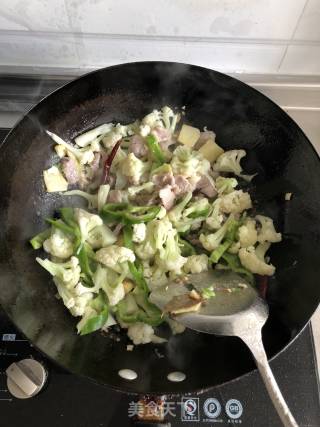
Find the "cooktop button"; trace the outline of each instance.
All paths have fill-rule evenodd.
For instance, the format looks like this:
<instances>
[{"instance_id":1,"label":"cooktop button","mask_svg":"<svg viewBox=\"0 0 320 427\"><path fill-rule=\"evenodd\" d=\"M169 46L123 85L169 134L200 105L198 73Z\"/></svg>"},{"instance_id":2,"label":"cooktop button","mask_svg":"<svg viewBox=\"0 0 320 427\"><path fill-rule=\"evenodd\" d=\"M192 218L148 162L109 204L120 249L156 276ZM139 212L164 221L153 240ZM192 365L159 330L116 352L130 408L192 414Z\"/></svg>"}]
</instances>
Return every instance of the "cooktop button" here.
<instances>
[{"instance_id":1,"label":"cooktop button","mask_svg":"<svg viewBox=\"0 0 320 427\"><path fill-rule=\"evenodd\" d=\"M8 367L6 371L7 379L7 386L9 391L13 396L17 398L24 399L32 397L39 393L43 387L46 381L47 374L42 364L37 361L33 359L25 359L18 362L12 364Z\"/></svg>"}]
</instances>

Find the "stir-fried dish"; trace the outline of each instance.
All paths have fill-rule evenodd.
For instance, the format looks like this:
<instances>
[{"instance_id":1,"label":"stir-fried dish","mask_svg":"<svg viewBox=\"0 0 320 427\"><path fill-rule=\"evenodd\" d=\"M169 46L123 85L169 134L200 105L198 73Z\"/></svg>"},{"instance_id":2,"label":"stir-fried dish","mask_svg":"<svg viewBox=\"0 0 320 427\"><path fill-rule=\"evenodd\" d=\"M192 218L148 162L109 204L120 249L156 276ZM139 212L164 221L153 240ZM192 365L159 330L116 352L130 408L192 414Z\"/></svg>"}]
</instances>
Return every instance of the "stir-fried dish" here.
<instances>
[{"instance_id":1,"label":"stir-fried dish","mask_svg":"<svg viewBox=\"0 0 320 427\"><path fill-rule=\"evenodd\" d=\"M51 274L57 290L57 296L73 316L78 318L77 331L83 335L118 324L127 330L127 334L134 344L164 341L155 332L154 328L167 321L174 333L183 332L183 327L169 317L170 309L162 311L149 300L151 291L166 284L183 282L188 274L200 273L209 269L227 269L238 273L254 286L254 274L272 276L276 268L269 263L266 253L272 243L281 241L281 234L276 232L272 219L264 215L252 215L252 201L249 193L244 190L253 176L244 175L240 161L247 153L241 149L226 151L215 142L215 133L206 129L202 131L183 122L183 116L166 106L128 125L109 123L103 124L76 137L73 143L67 142L52 132L46 131L56 144L54 148L59 160L43 174L46 192L60 192L63 206L53 219L45 219L49 227L30 240L34 249L43 248L47 255L46 259L36 258L39 264ZM217 290L212 286L199 293L192 289L185 303L180 299L172 313L197 310L206 299L215 297ZM86 201L87 209L70 207L70 197Z\"/></svg>"}]
</instances>

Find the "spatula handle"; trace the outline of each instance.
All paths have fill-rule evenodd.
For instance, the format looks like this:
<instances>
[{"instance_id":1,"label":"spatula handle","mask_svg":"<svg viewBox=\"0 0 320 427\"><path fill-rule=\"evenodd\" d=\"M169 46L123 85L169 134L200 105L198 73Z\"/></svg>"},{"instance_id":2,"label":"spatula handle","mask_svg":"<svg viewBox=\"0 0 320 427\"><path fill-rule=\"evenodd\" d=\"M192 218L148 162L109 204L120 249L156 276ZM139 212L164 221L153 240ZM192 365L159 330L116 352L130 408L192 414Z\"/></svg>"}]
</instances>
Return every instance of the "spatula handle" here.
<instances>
[{"instance_id":1,"label":"spatula handle","mask_svg":"<svg viewBox=\"0 0 320 427\"><path fill-rule=\"evenodd\" d=\"M253 338L251 337L240 337L247 345L251 351L255 359L257 366L267 390L269 395L278 414L282 422L285 427L298 427L298 425L289 409L287 404L285 401L277 383L269 365L263 344L262 339L260 331L259 334Z\"/></svg>"}]
</instances>

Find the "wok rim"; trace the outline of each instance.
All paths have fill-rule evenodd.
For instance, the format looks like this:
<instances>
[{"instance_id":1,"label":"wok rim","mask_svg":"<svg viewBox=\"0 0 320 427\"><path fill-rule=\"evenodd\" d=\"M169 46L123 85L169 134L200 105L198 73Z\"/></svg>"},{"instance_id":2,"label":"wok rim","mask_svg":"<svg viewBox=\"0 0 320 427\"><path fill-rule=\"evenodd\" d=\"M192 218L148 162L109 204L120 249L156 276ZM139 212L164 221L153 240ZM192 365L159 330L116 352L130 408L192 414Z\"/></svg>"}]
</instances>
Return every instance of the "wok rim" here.
<instances>
[{"instance_id":1,"label":"wok rim","mask_svg":"<svg viewBox=\"0 0 320 427\"><path fill-rule=\"evenodd\" d=\"M197 65L182 62L164 61L133 61L100 68L76 77L72 80L65 83L60 87L51 92L45 96L36 104L26 111L10 130L4 139L0 144L0 159L3 155L3 149L19 127L23 126L23 122L27 119L30 113L36 113L43 105L49 97L63 91L68 87L79 84L78 82L94 74L99 74L111 69L117 69L131 65L160 65L165 64L173 66L178 65L183 65L192 69L203 70L215 73L223 78L229 79L243 86L247 90L252 90L259 96L265 99L277 109L279 113L283 115L290 120L292 126L301 133L305 140L316 156L320 165L320 156L314 146L299 125L278 105L275 102L255 88L244 82L232 76L212 69ZM27 337L15 323L2 304L0 305L5 314L10 320L21 335L27 339L39 353L61 369L71 374L92 382L99 386L106 387L113 391L132 396L143 396L152 395L174 397L178 397L187 394L193 393L197 395L214 390L239 381L248 377L258 372L257 367L237 377L216 385L208 386L201 388L190 389L183 392L150 391L147 393L143 393L105 383L83 373L77 372L57 361L42 350ZM272 363L289 348L302 333L310 323L312 317L320 305L320 301L318 301L311 315L308 319L301 327L297 334L292 337L284 346L269 359L269 363Z\"/></svg>"}]
</instances>

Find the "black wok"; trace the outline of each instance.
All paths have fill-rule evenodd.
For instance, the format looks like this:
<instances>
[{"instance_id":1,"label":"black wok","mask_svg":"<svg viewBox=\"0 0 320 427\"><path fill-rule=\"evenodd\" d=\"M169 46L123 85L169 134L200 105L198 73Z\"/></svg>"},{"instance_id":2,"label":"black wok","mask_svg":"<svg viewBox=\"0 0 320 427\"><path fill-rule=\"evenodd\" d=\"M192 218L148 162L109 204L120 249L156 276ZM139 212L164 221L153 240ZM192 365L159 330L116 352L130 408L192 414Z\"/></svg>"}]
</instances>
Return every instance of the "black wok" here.
<instances>
[{"instance_id":1,"label":"black wok","mask_svg":"<svg viewBox=\"0 0 320 427\"><path fill-rule=\"evenodd\" d=\"M45 194L41 172L54 162L52 142L44 131L49 129L68 141L84 131L105 122L130 122L155 108L167 105L179 107L186 106L185 121L200 128L206 125L217 133L217 142L225 149L244 148L248 154L244 163L247 173L259 172L249 189L256 202L255 211L271 215L284 237L283 242L273 246L270 253L272 262L277 268L276 275L270 280L267 295L271 316L263 332L264 343L269 357L273 357L285 348L301 331L318 305L320 297L320 264L319 260L320 238L320 165L317 154L299 127L278 107L268 99L250 87L230 77L204 68L176 63L146 62L120 65L97 71L73 81L44 99L25 116L8 135L0 150L0 212L1 218L0 237L0 302L8 315L29 340L49 357L67 369L118 390L140 393L171 394L181 392L201 391L234 379L254 369L254 363L247 349L238 339L218 337L188 331L182 335L173 336L166 345L142 345L130 352L126 351L127 338L123 335L119 341L98 333L82 337L75 335L75 320L55 297L54 285L48 275L34 260L35 254L26 241L44 228L44 220L64 203L60 195ZM117 373L121 368L130 368L138 372L138 379L131 382L121 379ZM168 382L166 375L173 371L181 371L187 374L186 381L179 383ZM293 193L292 201L286 202L284 196L287 191Z\"/></svg>"}]
</instances>

